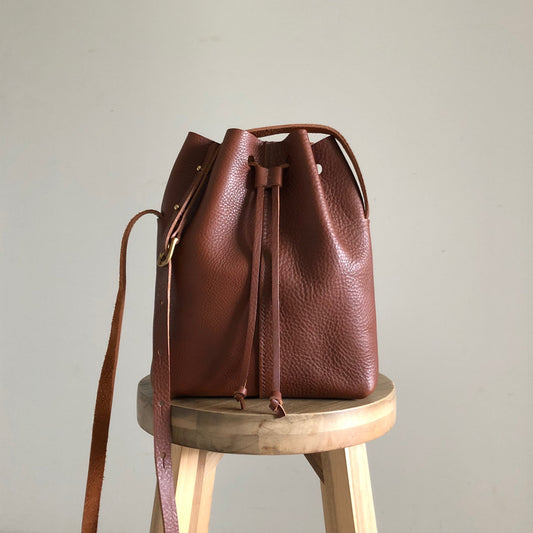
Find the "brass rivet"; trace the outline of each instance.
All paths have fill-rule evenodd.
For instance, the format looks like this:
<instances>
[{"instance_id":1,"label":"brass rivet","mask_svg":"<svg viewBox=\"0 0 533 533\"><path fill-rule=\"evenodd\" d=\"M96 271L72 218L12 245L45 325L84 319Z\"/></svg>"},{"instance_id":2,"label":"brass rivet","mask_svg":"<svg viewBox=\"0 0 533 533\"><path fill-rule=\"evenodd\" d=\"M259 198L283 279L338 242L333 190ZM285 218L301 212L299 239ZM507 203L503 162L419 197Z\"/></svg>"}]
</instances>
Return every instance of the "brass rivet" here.
<instances>
[{"instance_id":1,"label":"brass rivet","mask_svg":"<svg viewBox=\"0 0 533 533\"><path fill-rule=\"evenodd\" d=\"M180 207L180 205L179 204L175 204L174 206L174 210L178 210Z\"/></svg>"},{"instance_id":2,"label":"brass rivet","mask_svg":"<svg viewBox=\"0 0 533 533\"><path fill-rule=\"evenodd\" d=\"M202 165L198 165L196 168L197 171L201 171L202 169Z\"/></svg>"}]
</instances>

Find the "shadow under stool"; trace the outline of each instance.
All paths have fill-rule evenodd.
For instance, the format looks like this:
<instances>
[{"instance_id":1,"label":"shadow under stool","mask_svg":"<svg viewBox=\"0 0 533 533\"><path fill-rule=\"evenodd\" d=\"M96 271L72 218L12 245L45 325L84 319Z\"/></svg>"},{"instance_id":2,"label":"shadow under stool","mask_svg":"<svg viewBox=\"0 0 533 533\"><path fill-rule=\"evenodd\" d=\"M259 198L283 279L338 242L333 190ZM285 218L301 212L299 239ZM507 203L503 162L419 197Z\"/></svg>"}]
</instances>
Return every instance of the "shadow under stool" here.
<instances>
[{"instance_id":1,"label":"shadow under stool","mask_svg":"<svg viewBox=\"0 0 533 533\"><path fill-rule=\"evenodd\" d=\"M268 400L255 398L246 399L246 410L241 412L233 398L178 398L172 401L172 460L176 489L176 497L181 533L207 533L216 468L224 453L263 455L304 454L320 479L326 533L372 533L377 532L367 456L365 443L385 434L395 424L396 400L394 383L381 373L376 388L369 397L359 400L300 399L284 399L287 416L276 419L268 408ZM138 384L137 415L139 425L147 432L153 434L153 395L149 375ZM163 529L159 498L156 490L150 533L163 533Z\"/></svg>"}]
</instances>

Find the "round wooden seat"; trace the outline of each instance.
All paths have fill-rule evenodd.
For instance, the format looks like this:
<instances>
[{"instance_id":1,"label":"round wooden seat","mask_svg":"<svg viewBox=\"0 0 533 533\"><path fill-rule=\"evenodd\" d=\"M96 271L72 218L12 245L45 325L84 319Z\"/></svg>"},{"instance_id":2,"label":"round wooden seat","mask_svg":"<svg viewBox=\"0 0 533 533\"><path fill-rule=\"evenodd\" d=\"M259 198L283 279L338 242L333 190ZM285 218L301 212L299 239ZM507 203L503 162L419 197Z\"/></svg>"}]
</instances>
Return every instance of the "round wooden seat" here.
<instances>
[{"instance_id":1,"label":"round wooden seat","mask_svg":"<svg viewBox=\"0 0 533 533\"><path fill-rule=\"evenodd\" d=\"M375 391L365 399L356 400L302 399L283 399L287 414L284 418L275 418L268 407L268 400L256 398L246 399L246 411L241 411L237 402L231 398L178 398L172 401L172 435L174 443L189 447L225 453L269 455L313 453L348 447L367 442L381 436L391 428L395 420L395 391L393 381L381 374ZM137 412L139 425L146 431L153 434L153 396L149 375L139 382Z\"/></svg>"},{"instance_id":2,"label":"round wooden seat","mask_svg":"<svg viewBox=\"0 0 533 533\"><path fill-rule=\"evenodd\" d=\"M265 455L304 454L320 479L326 529L327 533L373 533L377 531L365 443L383 435L394 425L396 413L396 397L394 384L389 378L380 374L376 390L366 398L358 400L303 399L283 399L287 415L281 418L274 417L268 406L268 400L255 398L246 399L246 410L242 411L234 398L177 398L172 401L172 459L176 488L176 499L181 533L207 533L216 466L224 453ZM137 415L139 426L153 435L153 394L149 375L138 384ZM159 500L157 490L150 533L163 533Z\"/></svg>"}]
</instances>

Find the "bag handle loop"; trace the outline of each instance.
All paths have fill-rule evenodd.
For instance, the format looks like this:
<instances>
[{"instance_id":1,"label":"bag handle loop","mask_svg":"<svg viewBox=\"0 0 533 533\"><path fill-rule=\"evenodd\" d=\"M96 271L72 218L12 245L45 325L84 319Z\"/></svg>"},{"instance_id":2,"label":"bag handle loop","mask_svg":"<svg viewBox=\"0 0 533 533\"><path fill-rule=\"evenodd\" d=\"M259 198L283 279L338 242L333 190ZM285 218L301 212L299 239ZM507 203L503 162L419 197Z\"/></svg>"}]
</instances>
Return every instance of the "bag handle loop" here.
<instances>
[{"instance_id":1,"label":"bag handle loop","mask_svg":"<svg viewBox=\"0 0 533 533\"><path fill-rule=\"evenodd\" d=\"M261 128L254 128L246 131L258 137L270 136L281 133L290 133L299 129L303 129L310 133L315 133L331 135L338 141L346 152L356 172L359 187L364 205L364 212L365 218L369 219L369 203L363 176L354 153L343 135L335 129L328 126L316 124L287 124Z\"/></svg>"}]
</instances>

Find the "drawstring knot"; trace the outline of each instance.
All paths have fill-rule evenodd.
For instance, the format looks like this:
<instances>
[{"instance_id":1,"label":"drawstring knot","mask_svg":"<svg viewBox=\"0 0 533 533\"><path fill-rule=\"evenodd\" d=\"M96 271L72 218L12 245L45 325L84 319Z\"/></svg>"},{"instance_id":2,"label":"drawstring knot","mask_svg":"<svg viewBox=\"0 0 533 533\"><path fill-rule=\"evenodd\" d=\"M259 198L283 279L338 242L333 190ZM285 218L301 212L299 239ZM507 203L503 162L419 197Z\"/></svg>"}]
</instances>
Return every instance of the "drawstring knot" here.
<instances>
[{"instance_id":1,"label":"drawstring knot","mask_svg":"<svg viewBox=\"0 0 533 533\"><path fill-rule=\"evenodd\" d=\"M245 402L244 400L247 395L247 390L245 386L241 386L239 389L234 392L234 399L239 402L242 410L245 410L246 406L245 407Z\"/></svg>"},{"instance_id":2,"label":"drawstring knot","mask_svg":"<svg viewBox=\"0 0 533 533\"><path fill-rule=\"evenodd\" d=\"M269 406L276 416L280 418L286 415L286 412L283 406L282 396L280 391L273 391L269 399L270 401Z\"/></svg>"}]
</instances>

